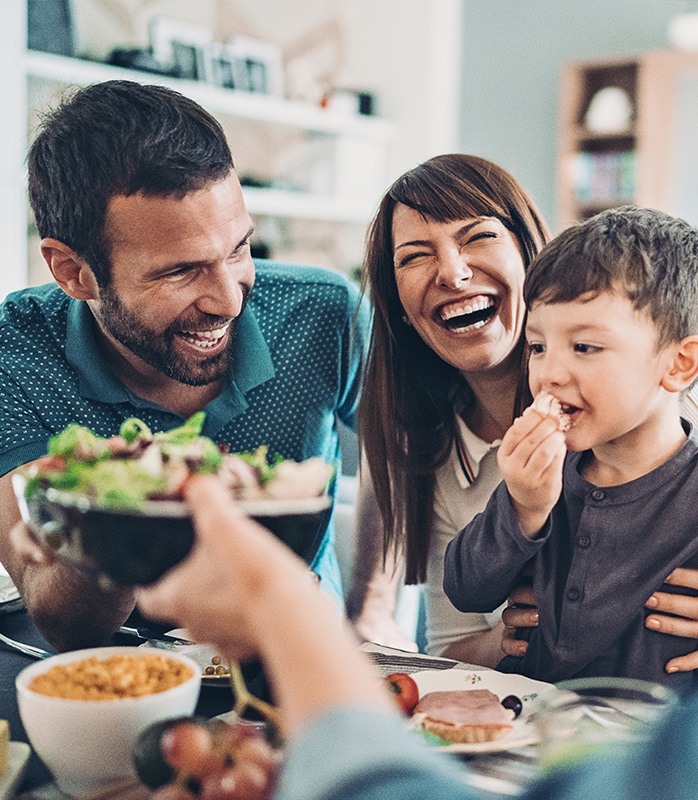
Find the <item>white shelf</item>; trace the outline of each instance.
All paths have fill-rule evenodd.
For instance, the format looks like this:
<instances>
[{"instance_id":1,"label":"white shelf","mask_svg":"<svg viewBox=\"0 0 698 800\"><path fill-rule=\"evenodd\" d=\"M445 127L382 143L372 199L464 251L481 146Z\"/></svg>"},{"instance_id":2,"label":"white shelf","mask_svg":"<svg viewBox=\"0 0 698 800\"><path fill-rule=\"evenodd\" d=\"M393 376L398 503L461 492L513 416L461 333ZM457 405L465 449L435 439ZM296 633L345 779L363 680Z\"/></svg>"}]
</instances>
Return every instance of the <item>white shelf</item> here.
<instances>
[{"instance_id":1,"label":"white shelf","mask_svg":"<svg viewBox=\"0 0 698 800\"><path fill-rule=\"evenodd\" d=\"M83 85L116 79L132 80L142 83L153 83L169 87L189 96L215 115L224 115L290 127L318 133L387 142L393 135L393 125L388 121L373 117L347 114L325 109L309 104L266 95L221 88L202 82L172 78L157 74L127 69L106 64L35 51L26 51L24 69L29 76L62 83Z\"/></svg>"},{"instance_id":2,"label":"white shelf","mask_svg":"<svg viewBox=\"0 0 698 800\"><path fill-rule=\"evenodd\" d=\"M242 186L246 207L249 213L270 216L363 224L367 224L375 210L374 204L344 201L341 197L326 195Z\"/></svg>"}]
</instances>

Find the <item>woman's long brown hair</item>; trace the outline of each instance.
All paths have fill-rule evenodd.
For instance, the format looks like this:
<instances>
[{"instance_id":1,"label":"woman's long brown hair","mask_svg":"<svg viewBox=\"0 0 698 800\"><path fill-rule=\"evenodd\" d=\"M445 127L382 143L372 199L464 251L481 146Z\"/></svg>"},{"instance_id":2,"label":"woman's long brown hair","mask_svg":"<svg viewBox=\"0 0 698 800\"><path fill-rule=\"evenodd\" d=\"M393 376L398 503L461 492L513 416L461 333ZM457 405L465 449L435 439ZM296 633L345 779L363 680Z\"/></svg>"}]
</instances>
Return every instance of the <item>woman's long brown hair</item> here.
<instances>
[{"instance_id":1,"label":"woman's long brown hair","mask_svg":"<svg viewBox=\"0 0 698 800\"><path fill-rule=\"evenodd\" d=\"M549 237L548 230L530 197L513 176L492 162L472 155L452 154L434 157L401 176L385 194L368 232L366 256L362 278L362 290L369 293L375 310L369 356L359 413L359 443L367 460L383 520L385 554L396 546L406 554L406 583L424 582L432 522L436 470L447 460L454 440L456 419L455 402L475 403L467 385L459 372L433 352L410 326L405 325L394 273L392 224L395 205L402 204L439 223L481 216L497 217L518 239L523 252L525 269Z\"/></svg>"}]
</instances>

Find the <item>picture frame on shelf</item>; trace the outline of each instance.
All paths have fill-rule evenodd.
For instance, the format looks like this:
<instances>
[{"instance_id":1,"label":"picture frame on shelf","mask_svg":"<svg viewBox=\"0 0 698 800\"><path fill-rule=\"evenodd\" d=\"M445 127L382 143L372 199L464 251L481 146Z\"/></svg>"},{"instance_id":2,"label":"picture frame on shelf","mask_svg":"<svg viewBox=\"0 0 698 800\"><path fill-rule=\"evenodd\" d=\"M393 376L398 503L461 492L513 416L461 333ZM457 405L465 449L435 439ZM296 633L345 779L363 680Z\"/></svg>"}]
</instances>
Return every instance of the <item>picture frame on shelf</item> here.
<instances>
[{"instance_id":1,"label":"picture frame on shelf","mask_svg":"<svg viewBox=\"0 0 698 800\"><path fill-rule=\"evenodd\" d=\"M210 59L212 74L212 82L217 86L228 89L248 91L247 71L245 62L226 44L215 42L210 45Z\"/></svg>"},{"instance_id":2,"label":"picture frame on shelf","mask_svg":"<svg viewBox=\"0 0 698 800\"><path fill-rule=\"evenodd\" d=\"M241 36L236 36L226 42L226 51L231 59L238 64L238 69L240 88L249 92L265 94L280 97L284 96L284 78L281 48L274 43Z\"/></svg>"},{"instance_id":3,"label":"picture frame on shelf","mask_svg":"<svg viewBox=\"0 0 698 800\"><path fill-rule=\"evenodd\" d=\"M166 17L156 17L151 20L150 27L151 46L155 59L165 67L174 71L178 77L191 80L212 82L211 55L212 34L210 28Z\"/></svg>"}]
</instances>

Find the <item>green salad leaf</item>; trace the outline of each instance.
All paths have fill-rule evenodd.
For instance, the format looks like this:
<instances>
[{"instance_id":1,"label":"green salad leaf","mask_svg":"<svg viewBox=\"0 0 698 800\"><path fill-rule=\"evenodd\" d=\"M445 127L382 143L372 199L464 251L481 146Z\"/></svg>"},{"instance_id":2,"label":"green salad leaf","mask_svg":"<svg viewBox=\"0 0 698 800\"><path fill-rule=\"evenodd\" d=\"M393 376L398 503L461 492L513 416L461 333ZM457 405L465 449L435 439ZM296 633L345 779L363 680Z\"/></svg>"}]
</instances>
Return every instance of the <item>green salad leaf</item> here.
<instances>
[{"instance_id":1,"label":"green salad leaf","mask_svg":"<svg viewBox=\"0 0 698 800\"><path fill-rule=\"evenodd\" d=\"M67 459L77 458L97 460L109 455L109 449L106 438L100 437L93 433L89 428L76 424L70 424L62 432L51 437L48 444L48 453Z\"/></svg>"},{"instance_id":2,"label":"green salad leaf","mask_svg":"<svg viewBox=\"0 0 698 800\"><path fill-rule=\"evenodd\" d=\"M125 420L121 425L119 435L129 443L134 441L139 438L144 439L149 441L153 439L153 434L149 428L142 420L132 417Z\"/></svg>"},{"instance_id":3,"label":"green salad leaf","mask_svg":"<svg viewBox=\"0 0 698 800\"><path fill-rule=\"evenodd\" d=\"M154 434L144 421L134 417L125 419L118 434L132 447L110 449L108 439L97 435L84 425L72 424L49 440L48 453L63 460L61 466L47 466L37 473L28 475L26 497L48 487L81 494L106 507L138 508L148 497L171 494L174 485L170 483L172 473L178 476L176 486L181 479L182 464L191 473L216 473L225 457L213 439L201 435L205 419L205 412L195 414L179 427ZM237 454L255 469L261 486L273 480L277 465L285 459L278 455L270 457L266 445L255 450ZM137 447L139 442L145 443L142 448Z\"/></svg>"}]
</instances>

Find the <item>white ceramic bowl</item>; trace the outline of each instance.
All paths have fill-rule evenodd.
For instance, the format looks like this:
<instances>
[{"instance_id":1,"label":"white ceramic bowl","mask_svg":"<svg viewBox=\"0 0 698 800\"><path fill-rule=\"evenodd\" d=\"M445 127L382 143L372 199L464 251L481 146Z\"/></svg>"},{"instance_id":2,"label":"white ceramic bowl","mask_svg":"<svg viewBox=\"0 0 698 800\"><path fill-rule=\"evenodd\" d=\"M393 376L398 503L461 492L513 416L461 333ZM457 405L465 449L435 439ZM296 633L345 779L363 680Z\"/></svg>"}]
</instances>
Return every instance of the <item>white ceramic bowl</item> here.
<instances>
[{"instance_id":1,"label":"white ceramic bowl","mask_svg":"<svg viewBox=\"0 0 698 800\"><path fill-rule=\"evenodd\" d=\"M113 655L127 655L137 658L152 655L154 651L135 647L103 647L68 652L49 658L25 668L16 678L16 685L20 715L31 745L53 775L60 789L69 795L86 795L112 782L135 775L132 757L133 747L142 730L156 721L193 714L200 690L201 670L194 661L179 653L157 650L158 654L191 667L194 675L181 684L165 691L134 698L95 701L58 698L40 694L27 688L34 678L52 667L95 656L101 660Z\"/></svg>"}]
</instances>

